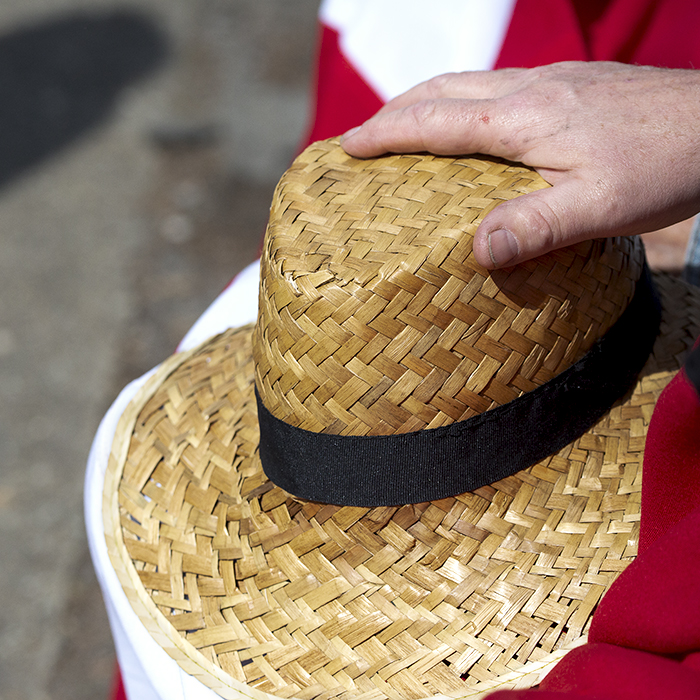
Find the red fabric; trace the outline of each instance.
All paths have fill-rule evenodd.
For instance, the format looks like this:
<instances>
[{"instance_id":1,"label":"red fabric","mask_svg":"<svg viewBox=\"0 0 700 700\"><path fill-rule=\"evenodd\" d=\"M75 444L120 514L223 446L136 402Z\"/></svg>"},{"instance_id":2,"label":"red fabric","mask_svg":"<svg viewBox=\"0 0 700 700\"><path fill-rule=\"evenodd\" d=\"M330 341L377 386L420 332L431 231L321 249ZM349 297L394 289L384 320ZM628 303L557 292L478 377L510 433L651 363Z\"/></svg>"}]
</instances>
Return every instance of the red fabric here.
<instances>
[{"instance_id":1,"label":"red fabric","mask_svg":"<svg viewBox=\"0 0 700 700\"><path fill-rule=\"evenodd\" d=\"M644 33L628 60L624 55L622 60L647 65L655 65L672 68L700 68L700 44L697 39L700 16L700 4L693 0L668 0L656 3L657 7L650 21L649 31ZM636 0L628 0L628 4L633 5Z\"/></svg>"},{"instance_id":2,"label":"red fabric","mask_svg":"<svg viewBox=\"0 0 700 700\"><path fill-rule=\"evenodd\" d=\"M602 599L594 616L589 636L591 642L604 642L666 655L683 655L693 650L700 650L700 506L668 530L651 546L640 554ZM669 480L667 492L675 492L674 481ZM700 490L700 484L693 487L696 498ZM700 422L693 428L700 433Z\"/></svg>"},{"instance_id":3,"label":"red fabric","mask_svg":"<svg viewBox=\"0 0 700 700\"><path fill-rule=\"evenodd\" d=\"M511 20L494 68L517 67L528 68L565 60L586 60L587 50L575 12L570 2L563 0L517 0Z\"/></svg>"},{"instance_id":4,"label":"red fabric","mask_svg":"<svg viewBox=\"0 0 700 700\"><path fill-rule=\"evenodd\" d=\"M644 551L664 534L665 530L678 522L700 505L700 402L694 389L683 373L679 373L658 399L655 415L647 433L646 452L654 455L653 463L647 460L643 473L642 504L643 516L640 533L640 552Z\"/></svg>"},{"instance_id":5,"label":"red fabric","mask_svg":"<svg viewBox=\"0 0 700 700\"><path fill-rule=\"evenodd\" d=\"M111 700L128 700L119 668L117 665L115 672L110 696Z\"/></svg>"},{"instance_id":6,"label":"red fabric","mask_svg":"<svg viewBox=\"0 0 700 700\"><path fill-rule=\"evenodd\" d=\"M334 30L322 25L317 63L315 112L311 128L303 144L303 148L315 141L343 134L349 129L369 119L384 103L361 77L341 52L339 45L339 34Z\"/></svg>"},{"instance_id":7,"label":"red fabric","mask_svg":"<svg viewBox=\"0 0 700 700\"><path fill-rule=\"evenodd\" d=\"M601 643L590 643L571 652L557 665L556 670L547 677L538 690L532 690L515 692L501 691L488 696L488 700L560 700L564 698L578 698L590 700L698 700L700 696L700 673L673 660L639 651Z\"/></svg>"},{"instance_id":8,"label":"red fabric","mask_svg":"<svg viewBox=\"0 0 700 700\"><path fill-rule=\"evenodd\" d=\"M689 68L700 65L700 44L697 40L697 31L700 20L700 4L693 0L518 0L495 67L533 67L563 60L608 60L676 68Z\"/></svg>"},{"instance_id":9,"label":"red fabric","mask_svg":"<svg viewBox=\"0 0 700 700\"><path fill-rule=\"evenodd\" d=\"M639 556L604 597L594 617L589 640L614 643L655 653L681 655L700 648L700 399L682 370L666 388L658 400L647 435L642 490L642 514Z\"/></svg>"}]
</instances>

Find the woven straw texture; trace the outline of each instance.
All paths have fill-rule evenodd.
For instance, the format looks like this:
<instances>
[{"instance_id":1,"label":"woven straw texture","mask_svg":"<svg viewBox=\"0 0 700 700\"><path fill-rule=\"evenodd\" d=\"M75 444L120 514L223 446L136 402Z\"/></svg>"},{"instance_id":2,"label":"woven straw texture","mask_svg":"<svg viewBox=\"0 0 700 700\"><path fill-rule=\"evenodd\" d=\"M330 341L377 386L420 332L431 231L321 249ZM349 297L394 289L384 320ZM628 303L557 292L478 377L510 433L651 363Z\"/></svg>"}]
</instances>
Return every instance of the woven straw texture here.
<instances>
[{"instance_id":1,"label":"woven straw texture","mask_svg":"<svg viewBox=\"0 0 700 700\"><path fill-rule=\"evenodd\" d=\"M256 327L230 331L166 362L126 410L116 436L105 482L104 519L110 557L134 609L159 643L184 669L226 698L380 698L476 697L496 687L524 687L536 683L567 649L582 641L597 601L636 554L644 438L654 403L700 329L700 292L668 277L657 277L664 305L661 335L634 391L577 441L535 466L480 490L431 503L370 510L298 501L266 479L257 454L259 436L253 387L255 378L266 405L276 416L311 430L357 434L402 432L446 424L505 402L547 380L576 360L621 315L641 271L640 252L633 240L585 244L489 277L472 259L471 236L482 214L502 200L546 185L530 170L490 160L403 156L360 162L349 158L334 143L320 143L306 151L283 180L275 196L262 267L260 320Z\"/></svg>"},{"instance_id":2,"label":"woven straw texture","mask_svg":"<svg viewBox=\"0 0 700 700\"><path fill-rule=\"evenodd\" d=\"M255 340L256 382L266 408L279 419L310 431L358 435L403 433L462 420L509 401L547 381L572 364L617 320L631 298L644 256L633 238L588 242L522 265L515 270L488 273L473 260L472 237L481 218L501 201L548 186L532 169L490 159L398 155L363 161L349 157L333 140L314 144L299 157L276 188L262 262L260 317Z\"/></svg>"},{"instance_id":3,"label":"woven straw texture","mask_svg":"<svg viewBox=\"0 0 700 700\"><path fill-rule=\"evenodd\" d=\"M635 555L639 517L643 440L655 400L700 329L700 293L673 279L659 278L666 305L662 336L635 391L587 434L552 458L488 488L435 503L369 510L299 502L267 481L258 461L250 329L228 332L187 357L176 356L135 400L119 432L105 488L105 523L112 560L135 610L160 644L189 672L225 697L374 698L475 697L495 687L524 687L537 682L569 645L579 641L602 594Z\"/></svg>"}]
</instances>

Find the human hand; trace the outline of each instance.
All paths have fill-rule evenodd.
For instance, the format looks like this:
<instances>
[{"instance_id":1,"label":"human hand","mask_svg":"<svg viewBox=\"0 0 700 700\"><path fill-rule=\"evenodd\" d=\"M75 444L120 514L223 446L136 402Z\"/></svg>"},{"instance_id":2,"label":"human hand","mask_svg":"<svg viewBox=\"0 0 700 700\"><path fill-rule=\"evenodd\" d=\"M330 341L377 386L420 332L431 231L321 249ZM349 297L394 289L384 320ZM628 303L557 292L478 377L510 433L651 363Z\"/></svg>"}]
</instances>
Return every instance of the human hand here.
<instances>
[{"instance_id":1,"label":"human hand","mask_svg":"<svg viewBox=\"0 0 700 700\"><path fill-rule=\"evenodd\" d=\"M488 269L511 265L589 238L643 233L676 223L700 211L700 70L674 70L602 62L584 63L568 62L537 68L449 74L424 82L386 104L375 116L342 138L342 146L351 156L372 157L387 152L403 153L425 151L440 155L484 153L534 166L552 186L500 204L482 220L474 239L475 260Z\"/></svg>"}]
</instances>

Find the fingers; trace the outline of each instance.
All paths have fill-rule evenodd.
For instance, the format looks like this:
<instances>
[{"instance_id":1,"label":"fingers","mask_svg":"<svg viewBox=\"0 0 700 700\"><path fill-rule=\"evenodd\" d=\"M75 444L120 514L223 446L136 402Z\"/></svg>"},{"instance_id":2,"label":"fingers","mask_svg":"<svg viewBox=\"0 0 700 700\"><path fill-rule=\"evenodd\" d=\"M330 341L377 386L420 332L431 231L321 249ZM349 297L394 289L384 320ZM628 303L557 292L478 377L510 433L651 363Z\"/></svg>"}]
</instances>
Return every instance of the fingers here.
<instances>
[{"instance_id":1,"label":"fingers","mask_svg":"<svg viewBox=\"0 0 700 700\"><path fill-rule=\"evenodd\" d=\"M448 73L440 75L419 84L391 100L379 110L378 114L383 114L406 107L424 100L451 99L493 99L508 93L520 86L526 73L525 69L505 69L496 71L476 71L457 73Z\"/></svg>"},{"instance_id":2,"label":"fingers","mask_svg":"<svg viewBox=\"0 0 700 700\"><path fill-rule=\"evenodd\" d=\"M604 228L604 217L600 216L601 207L590 207L591 197L586 196L576 184L568 182L562 185L534 192L505 202L497 207L484 218L475 235L473 247L475 257L478 263L488 269L508 267L574 243L601 235L613 235L612 231Z\"/></svg>"},{"instance_id":3,"label":"fingers","mask_svg":"<svg viewBox=\"0 0 700 700\"><path fill-rule=\"evenodd\" d=\"M349 154L358 157L371 157L387 152L406 152L424 149L437 154L473 153L484 149L481 143L493 144L493 135L485 141L489 131L485 128L492 120L505 117L507 113L499 99L520 89L532 72L520 69L443 74L420 84L385 104L372 119L346 133L341 140L341 144ZM474 126L473 143L469 134L459 130ZM508 156L493 149L492 154Z\"/></svg>"},{"instance_id":4,"label":"fingers","mask_svg":"<svg viewBox=\"0 0 700 700\"><path fill-rule=\"evenodd\" d=\"M508 266L591 237L637 234L685 218L700 209L700 176L697 169L697 155L700 151L700 129L692 111L700 98L700 71L663 69L615 64L573 62L524 71L450 74L425 82L387 104L380 113L343 137L342 145L351 156L372 157L388 152L402 153L426 151L438 155L489 154L535 167L554 187L505 202L487 215L476 233L474 247L476 259L487 268Z\"/></svg>"},{"instance_id":5,"label":"fingers","mask_svg":"<svg viewBox=\"0 0 700 700\"><path fill-rule=\"evenodd\" d=\"M507 104L493 100L431 99L413 103L407 106L376 115L358 129L346 133L341 140L342 147L352 156L363 158L377 156L387 152L404 153L425 151L439 155L455 155L482 152L516 160L522 155L513 138L512 120Z\"/></svg>"}]
</instances>

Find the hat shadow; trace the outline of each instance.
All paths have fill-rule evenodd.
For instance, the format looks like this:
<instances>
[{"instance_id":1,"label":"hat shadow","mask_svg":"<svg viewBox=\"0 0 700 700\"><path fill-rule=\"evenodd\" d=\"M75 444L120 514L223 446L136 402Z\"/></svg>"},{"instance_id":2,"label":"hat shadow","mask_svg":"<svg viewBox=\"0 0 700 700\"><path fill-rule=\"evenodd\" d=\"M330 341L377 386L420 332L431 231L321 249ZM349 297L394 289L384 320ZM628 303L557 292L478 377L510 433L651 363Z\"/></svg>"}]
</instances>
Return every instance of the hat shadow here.
<instances>
[{"instance_id":1,"label":"hat shadow","mask_svg":"<svg viewBox=\"0 0 700 700\"><path fill-rule=\"evenodd\" d=\"M147 75L162 63L167 54L165 37L151 20L133 11L119 10L110 12L76 12L17 29L0 37L0 187L68 145L107 118L122 90L131 83Z\"/></svg>"}]
</instances>

